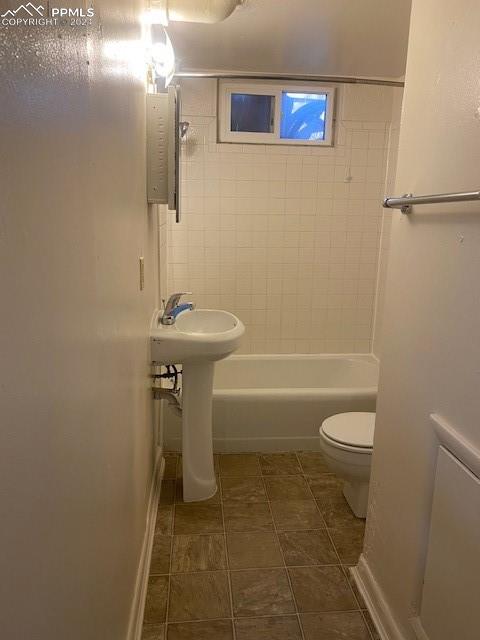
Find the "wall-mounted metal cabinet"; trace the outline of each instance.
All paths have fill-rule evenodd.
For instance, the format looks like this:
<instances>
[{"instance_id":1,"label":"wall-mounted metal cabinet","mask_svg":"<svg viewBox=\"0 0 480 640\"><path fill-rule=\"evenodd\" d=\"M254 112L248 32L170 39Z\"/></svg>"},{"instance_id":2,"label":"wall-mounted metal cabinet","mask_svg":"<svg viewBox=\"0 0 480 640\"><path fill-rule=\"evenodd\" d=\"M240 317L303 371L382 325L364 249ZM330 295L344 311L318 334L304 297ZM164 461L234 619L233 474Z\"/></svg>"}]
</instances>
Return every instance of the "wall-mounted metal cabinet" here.
<instances>
[{"instance_id":1,"label":"wall-mounted metal cabinet","mask_svg":"<svg viewBox=\"0 0 480 640\"><path fill-rule=\"evenodd\" d=\"M180 200L179 196L180 174L180 139L179 135L180 101L180 95L178 87L169 87L167 93L147 94L146 106L147 136L147 199L149 203L167 204L169 209L176 211L176 221L180 222Z\"/></svg>"}]
</instances>

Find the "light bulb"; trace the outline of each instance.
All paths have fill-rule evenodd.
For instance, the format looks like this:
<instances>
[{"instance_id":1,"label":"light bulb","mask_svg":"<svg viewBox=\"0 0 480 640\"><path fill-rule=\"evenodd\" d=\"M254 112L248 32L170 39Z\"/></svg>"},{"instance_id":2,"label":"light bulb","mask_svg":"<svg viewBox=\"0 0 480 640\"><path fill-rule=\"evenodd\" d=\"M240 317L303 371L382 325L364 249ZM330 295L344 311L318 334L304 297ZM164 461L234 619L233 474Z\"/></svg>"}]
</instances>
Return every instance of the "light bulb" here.
<instances>
[{"instance_id":1,"label":"light bulb","mask_svg":"<svg viewBox=\"0 0 480 640\"><path fill-rule=\"evenodd\" d=\"M165 87L167 87L173 77L175 70L175 56L172 44L165 29L156 27L153 33L153 40L150 51L156 75L165 78Z\"/></svg>"}]
</instances>

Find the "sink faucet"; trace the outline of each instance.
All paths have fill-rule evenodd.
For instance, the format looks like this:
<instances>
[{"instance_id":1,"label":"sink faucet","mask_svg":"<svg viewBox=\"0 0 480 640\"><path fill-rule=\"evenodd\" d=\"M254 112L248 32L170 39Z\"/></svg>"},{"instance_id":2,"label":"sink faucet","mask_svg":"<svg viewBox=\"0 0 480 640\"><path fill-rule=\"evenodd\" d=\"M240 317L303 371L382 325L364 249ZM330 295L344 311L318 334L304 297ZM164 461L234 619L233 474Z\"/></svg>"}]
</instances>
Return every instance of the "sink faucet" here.
<instances>
[{"instance_id":1,"label":"sink faucet","mask_svg":"<svg viewBox=\"0 0 480 640\"><path fill-rule=\"evenodd\" d=\"M178 314L186 310L193 310L195 307L194 303L189 303L179 304L181 297L185 295L192 295L191 292L178 292L171 295L165 305L162 317L161 318L161 323L164 325L173 325Z\"/></svg>"}]
</instances>

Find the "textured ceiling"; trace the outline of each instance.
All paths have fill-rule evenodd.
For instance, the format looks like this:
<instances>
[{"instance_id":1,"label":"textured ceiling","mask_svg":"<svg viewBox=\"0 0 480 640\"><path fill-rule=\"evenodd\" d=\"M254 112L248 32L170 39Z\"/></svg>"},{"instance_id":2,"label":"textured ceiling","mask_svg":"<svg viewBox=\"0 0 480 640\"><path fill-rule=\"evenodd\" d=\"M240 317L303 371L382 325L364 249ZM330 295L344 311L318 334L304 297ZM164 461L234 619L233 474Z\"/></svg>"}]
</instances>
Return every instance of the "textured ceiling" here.
<instances>
[{"instance_id":1,"label":"textured ceiling","mask_svg":"<svg viewBox=\"0 0 480 640\"><path fill-rule=\"evenodd\" d=\"M179 71L196 70L216 70L380 77L397 78L404 75L411 0L246 0L245 4L239 8L225 21L217 24L171 23L168 29L177 55Z\"/></svg>"}]
</instances>

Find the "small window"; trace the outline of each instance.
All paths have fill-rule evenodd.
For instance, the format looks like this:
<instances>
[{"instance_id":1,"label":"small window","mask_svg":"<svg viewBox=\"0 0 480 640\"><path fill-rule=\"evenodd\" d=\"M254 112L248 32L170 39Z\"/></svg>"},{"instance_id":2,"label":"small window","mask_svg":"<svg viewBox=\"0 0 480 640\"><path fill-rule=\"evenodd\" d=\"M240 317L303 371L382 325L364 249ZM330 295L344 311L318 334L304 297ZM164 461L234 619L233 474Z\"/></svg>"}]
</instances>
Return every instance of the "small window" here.
<instances>
[{"instance_id":1,"label":"small window","mask_svg":"<svg viewBox=\"0 0 480 640\"><path fill-rule=\"evenodd\" d=\"M275 96L238 93L231 93L231 131L238 132L272 133L274 124L273 120Z\"/></svg>"},{"instance_id":2,"label":"small window","mask_svg":"<svg viewBox=\"0 0 480 640\"><path fill-rule=\"evenodd\" d=\"M280 136L283 139L317 141L325 141L325 131L327 104L327 93L300 93L283 91L282 96L281 125Z\"/></svg>"},{"instance_id":3,"label":"small window","mask_svg":"<svg viewBox=\"0 0 480 640\"><path fill-rule=\"evenodd\" d=\"M219 142L229 142L271 144L332 145L333 114L334 106L334 87L290 86L275 84L245 84L219 81Z\"/></svg>"}]
</instances>

